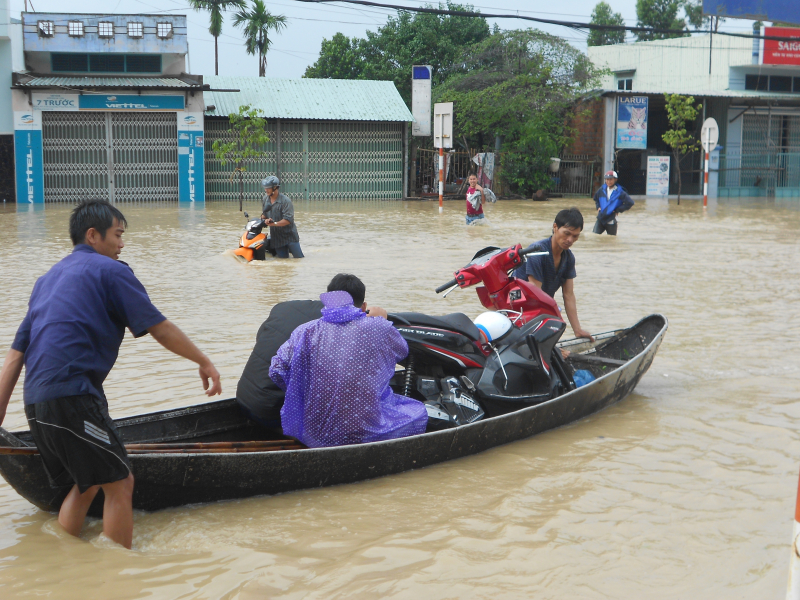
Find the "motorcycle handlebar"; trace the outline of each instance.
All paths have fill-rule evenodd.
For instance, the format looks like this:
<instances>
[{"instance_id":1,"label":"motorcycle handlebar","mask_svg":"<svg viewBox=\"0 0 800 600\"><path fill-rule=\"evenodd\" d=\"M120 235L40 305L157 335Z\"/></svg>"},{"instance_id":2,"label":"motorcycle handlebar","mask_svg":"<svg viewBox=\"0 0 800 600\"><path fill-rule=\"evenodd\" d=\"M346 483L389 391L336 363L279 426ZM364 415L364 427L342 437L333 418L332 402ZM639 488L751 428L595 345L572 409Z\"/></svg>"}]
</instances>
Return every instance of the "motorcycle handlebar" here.
<instances>
[{"instance_id":1,"label":"motorcycle handlebar","mask_svg":"<svg viewBox=\"0 0 800 600\"><path fill-rule=\"evenodd\" d=\"M536 251L535 247L533 247L529 248L523 249L519 251L519 256L522 257L531 254L541 255L545 255L549 253L547 252Z\"/></svg>"},{"instance_id":2,"label":"motorcycle handlebar","mask_svg":"<svg viewBox=\"0 0 800 600\"><path fill-rule=\"evenodd\" d=\"M442 292L456 285L457 285L457 283L456 279L454 279L436 288L435 291L437 294Z\"/></svg>"}]
</instances>

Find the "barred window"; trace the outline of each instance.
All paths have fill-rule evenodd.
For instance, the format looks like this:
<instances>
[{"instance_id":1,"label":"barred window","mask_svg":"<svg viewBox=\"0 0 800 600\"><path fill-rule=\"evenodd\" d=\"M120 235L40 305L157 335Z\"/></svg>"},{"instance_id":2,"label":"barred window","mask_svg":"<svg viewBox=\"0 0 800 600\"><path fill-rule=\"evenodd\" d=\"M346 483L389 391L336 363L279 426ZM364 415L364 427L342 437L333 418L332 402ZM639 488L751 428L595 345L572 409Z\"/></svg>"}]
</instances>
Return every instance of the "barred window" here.
<instances>
[{"instance_id":1,"label":"barred window","mask_svg":"<svg viewBox=\"0 0 800 600\"><path fill-rule=\"evenodd\" d=\"M68 35L72 37L82 37L84 34L84 23L81 21L68 21Z\"/></svg>"},{"instance_id":2,"label":"barred window","mask_svg":"<svg viewBox=\"0 0 800 600\"><path fill-rule=\"evenodd\" d=\"M102 38L110 38L114 37L114 23L110 22L98 22L98 36Z\"/></svg>"},{"instance_id":3,"label":"barred window","mask_svg":"<svg viewBox=\"0 0 800 600\"><path fill-rule=\"evenodd\" d=\"M167 38L172 37L173 29L172 23L157 23L157 37L162 38Z\"/></svg>"},{"instance_id":4,"label":"barred window","mask_svg":"<svg viewBox=\"0 0 800 600\"><path fill-rule=\"evenodd\" d=\"M143 23L139 22L129 22L127 25L127 32L129 37L134 38L143 38Z\"/></svg>"},{"instance_id":5,"label":"barred window","mask_svg":"<svg viewBox=\"0 0 800 600\"><path fill-rule=\"evenodd\" d=\"M54 34L54 21L37 21L37 28L39 36L44 37L52 37Z\"/></svg>"}]
</instances>

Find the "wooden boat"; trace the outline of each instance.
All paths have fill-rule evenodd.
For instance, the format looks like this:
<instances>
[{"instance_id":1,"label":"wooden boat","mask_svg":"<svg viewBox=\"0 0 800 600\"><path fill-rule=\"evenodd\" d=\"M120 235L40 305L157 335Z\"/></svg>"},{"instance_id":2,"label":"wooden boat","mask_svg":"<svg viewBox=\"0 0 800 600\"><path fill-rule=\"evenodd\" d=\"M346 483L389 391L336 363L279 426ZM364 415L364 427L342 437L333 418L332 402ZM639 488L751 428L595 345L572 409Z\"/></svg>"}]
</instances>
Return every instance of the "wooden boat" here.
<instances>
[{"instance_id":1,"label":"wooden boat","mask_svg":"<svg viewBox=\"0 0 800 600\"><path fill-rule=\"evenodd\" d=\"M645 318L631 328L600 334L592 344L581 339L562 342L560 346L572 351L568 361L576 368L591 370L597 380L557 398L505 415L486 419L461 427L383 442L306 450L277 431L257 425L242 415L234 398L116 420L123 441L129 446L135 481L133 508L150 511L189 504L226 500L348 483L394 474L474 454L576 421L621 400L633 390L651 364L668 326L665 316L655 314ZM69 488L51 489L31 436L26 430L12 433L0 427L0 474L19 494L44 511L57 511ZM96 515L102 513L102 493L89 511Z\"/></svg>"}]
</instances>

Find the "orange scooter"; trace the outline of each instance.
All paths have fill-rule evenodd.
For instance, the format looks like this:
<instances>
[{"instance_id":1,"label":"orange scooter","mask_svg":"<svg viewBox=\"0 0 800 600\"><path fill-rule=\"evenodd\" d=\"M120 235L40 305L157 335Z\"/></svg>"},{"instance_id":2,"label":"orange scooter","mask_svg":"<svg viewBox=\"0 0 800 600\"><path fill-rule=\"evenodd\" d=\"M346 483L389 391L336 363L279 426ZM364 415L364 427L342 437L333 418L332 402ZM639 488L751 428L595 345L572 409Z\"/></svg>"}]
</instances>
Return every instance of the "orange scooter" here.
<instances>
[{"instance_id":1,"label":"orange scooter","mask_svg":"<svg viewBox=\"0 0 800 600\"><path fill-rule=\"evenodd\" d=\"M277 253L269 247L269 235L262 233L263 228L267 225L263 219L259 218L248 221L243 232L239 242L239 247L233 252L237 257L246 262L250 262L253 260L265 260L267 251L273 256ZM245 211L244 218L249 219L249 215Z\"/></svg>"}]
</instances>

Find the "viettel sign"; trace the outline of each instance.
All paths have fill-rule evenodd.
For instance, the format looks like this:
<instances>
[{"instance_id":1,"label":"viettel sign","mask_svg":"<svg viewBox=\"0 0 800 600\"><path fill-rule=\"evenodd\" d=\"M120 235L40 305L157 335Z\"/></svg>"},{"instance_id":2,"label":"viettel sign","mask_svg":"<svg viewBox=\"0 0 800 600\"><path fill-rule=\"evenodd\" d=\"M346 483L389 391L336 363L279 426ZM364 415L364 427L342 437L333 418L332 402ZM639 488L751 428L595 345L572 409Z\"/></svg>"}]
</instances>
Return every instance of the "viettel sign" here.
<instances>
[{"instance_id":1,"label":"viettel sign","mask_svg":"<svg viewBox=\"0 0 800 600\"><path fill-rule=\"evenodd\" d=\"M770 39L762 40L761 57L761 64L776 65L789 65L800 66L800 28L778 27L762 27L762 35L793 39L786 41L768 40Z\"/></svg>"}]
</instances>

